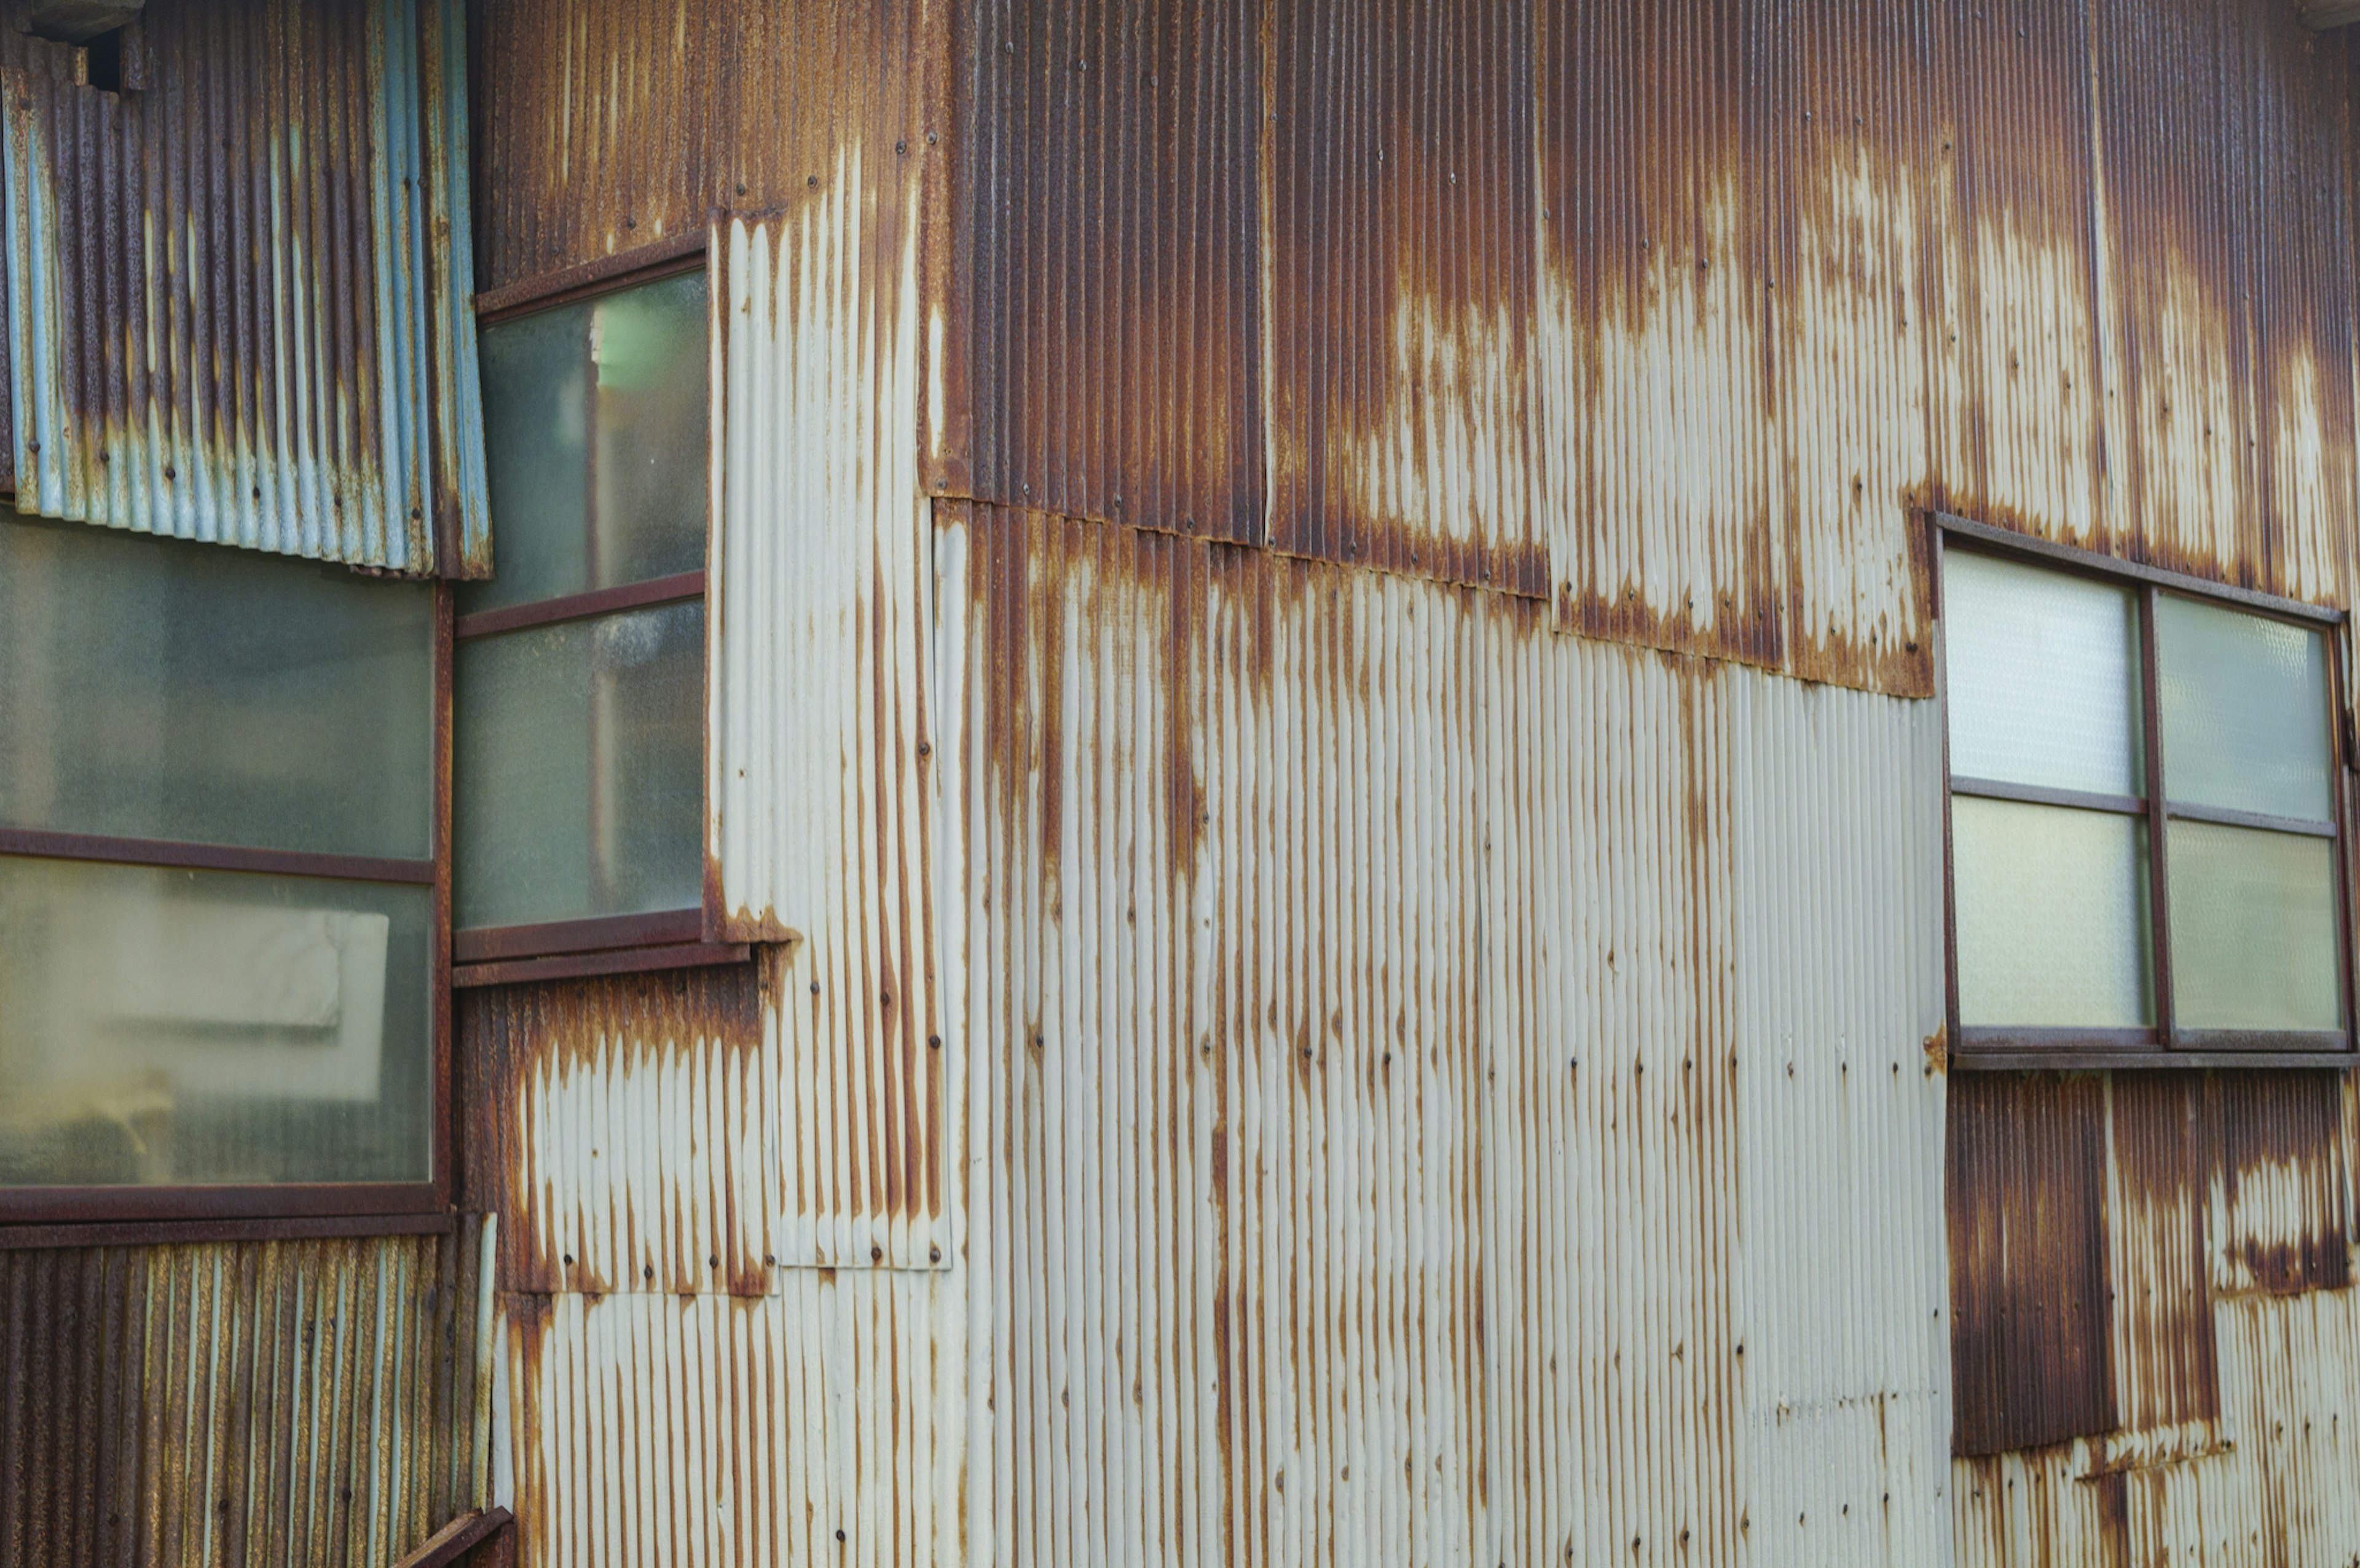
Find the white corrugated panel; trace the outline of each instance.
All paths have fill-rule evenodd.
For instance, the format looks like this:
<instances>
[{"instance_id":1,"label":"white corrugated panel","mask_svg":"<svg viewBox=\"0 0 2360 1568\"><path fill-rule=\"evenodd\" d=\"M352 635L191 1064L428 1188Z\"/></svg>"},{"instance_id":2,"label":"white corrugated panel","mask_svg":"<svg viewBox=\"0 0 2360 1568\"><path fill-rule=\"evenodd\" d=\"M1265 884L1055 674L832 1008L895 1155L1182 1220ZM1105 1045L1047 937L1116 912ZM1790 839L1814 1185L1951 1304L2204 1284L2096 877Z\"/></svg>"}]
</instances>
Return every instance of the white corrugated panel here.
<instances>
[{"instance_id":1,"label":"white corrugated panel","mask_svg":"<svg viewBox=\"0 0 2360 1568\"><path fill-rule=\"evenodd\" d=\"M944 1171L947 1083L935 964L936 910L929 875L934 732L926 703L932 564L927 509L918 493L915 177L897 189L909 210L895 255L864 255L881 226L863 213L862 148L847 147L824 196L774 220L733 219L715 236L720 512L712 549L709 852L728 934L795 944L777 1005L783 1100L779 1149L785 1194L772 1248L782 1266L934 1266L947 1260Z\"/></svg>"}]
</instances>

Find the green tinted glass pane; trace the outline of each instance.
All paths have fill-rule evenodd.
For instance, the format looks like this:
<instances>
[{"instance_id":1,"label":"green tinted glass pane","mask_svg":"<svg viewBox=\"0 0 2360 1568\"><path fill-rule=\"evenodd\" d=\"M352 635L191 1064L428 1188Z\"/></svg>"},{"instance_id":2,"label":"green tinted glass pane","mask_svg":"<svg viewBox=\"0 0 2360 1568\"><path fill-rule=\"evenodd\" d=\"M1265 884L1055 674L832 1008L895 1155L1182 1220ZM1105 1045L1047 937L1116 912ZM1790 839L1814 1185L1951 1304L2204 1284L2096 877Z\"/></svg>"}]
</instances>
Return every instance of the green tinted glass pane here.
<instances>
[{"instance_id":1,"label":"green tinted glass pane","mask_svg":"<svg viewBox=\"0 0 2360 1568\"><path fill-rule=\"evenodd\" d=\"M432 894L428 888L0 856L0 1185L221 1184L423 1181L429 1180L433 1083L430 1044Z\"/></svg>"},{"instance_id":2,"label":"green tinted glass pane","mask_svg":"<svg viewBox=\"0 0 2360 1568\"><path fill-rule=\"evenodd\" d=\"M2114 795L2139 795L2143 772L2136 600L2126 590L2107 583L1953 549L1943 559L1943 644L1953 775Z\"/></svg>"},{"instance_id":3,"label":"green tinted glass pane","mask_svg":"<svg viewBox=\"0 0 2360 1568\"><path fill-rule=\"evenodd\" d=\"M694 271L489 326L480 338L486 442L497 576L460 590L463 614L537 601L694 570L704 564L708 487L709 373L705 276Z\"/></svg>"},{"instance_id":4,"label":"green tinted glass pane","mask_svg":"<svg viewBox=\"0 0 2360 1568\"><path fill-rule=\"evenodd\" d=\"M1969 1026L2134 1028L2152 1022L2145 828L2135 817L1958 796L1952 798L1953 875L1961 1024Z\"/></svg>"},{"instance_id":5,"label":"green tinted glass pane","mask_svg":"<svg viewBox=\"0 0 2360 1568\"><path fill-rule=\"evenodd\" d=\"M432 592L422 584L365 579L346 570L215 545L151 539L77 524L38 524L0 509L0 825L62 832L410 859L432 855L433 643Z\"/></svg>"},{"instance_id":6,"label":"green tinted glass pane","mask_svg":"<svg viewBox=\"0 0 2360 1568\"><path fill-rule=\"evenodd\" d=\"M2164 594L2159 600L2158 626L2160 705L2168 798L2176 800L2315 821L2329 819L2332 768L2325 639L2315 632L2199 601Z\"/></svg>"},{"instance_id":7,"label":"green tinted glass pane","mask_svg":"<svg viewBox=\"0 0 2360 1568\"><path fill-rule=\"evenodd\" d=\"M2333 841L2176 820L2169 828L2170 934L2176 1020L2190 1029L2330 1030L2340 1028Z\"/></svg>"},{"instance_id":8,"label":"green tinted glass pane","mask_svg":"<svg viewBox=\"0 0 2360 1568\"><path fill-rule=\"evenodd\" d=\"M455 677L455 923L466 929L696 908L702 901L704 606L689 602L473 640L460 645Z\"/></svg>"}]
</instances>

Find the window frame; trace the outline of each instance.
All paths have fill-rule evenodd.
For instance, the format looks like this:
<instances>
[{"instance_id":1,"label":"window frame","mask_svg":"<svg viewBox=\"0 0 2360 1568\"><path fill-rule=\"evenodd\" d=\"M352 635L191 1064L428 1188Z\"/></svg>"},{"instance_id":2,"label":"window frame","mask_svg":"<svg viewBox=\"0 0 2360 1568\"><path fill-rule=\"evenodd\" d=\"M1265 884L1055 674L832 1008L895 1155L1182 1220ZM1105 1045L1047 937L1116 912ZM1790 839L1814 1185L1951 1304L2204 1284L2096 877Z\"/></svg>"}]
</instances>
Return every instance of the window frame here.
<instances>
[{"instance_id":1,"label":"window frame","mask_svg":"<svg viewBox=\"0 0 2360 1568\"><path fill-rule=\"evenodd\" d=\"M0 1186L0 1248L98 1245L77 1236L94 1236L112 1242L207 1239L227 1224L239 1235L344 1236L423 1231L447 1225L453 1208L453 991L450 832L453 592L446 580L432 583L432 695L430 860L415 861L0 827L0 855L430 887L428 1055L433 1080L429 1121L429 1178L421 1182Z\"/></svg>"},{"instance_id":2,"label":"window frame","mask_svg":"<svg viewBox=\"0 0 2360 1568\"><path fill-rule=\"evenodd\" d=\"M1937 648L1935 692L1941 717L1945 1015L1949 1062L1956 1070L2343 1067L2354 1060L2355 1029L2351 814L2352 723L2344 665L2348 613L2052 542L1950 514L1930 514ZM2147 950L2155 1023L2136 1029L1963 1026L1961 1014L1952 806L1959 795L2109 812L2140 818L2147 825ZM2060 572L2132 590L2137 598L2143 797L2114 797L1958 777L1950 765L1947 637L1942 600L1945 561L1952 549ZM2169 593L2294 626L2325 638L2332 818L2327 833L2317 823L2169 801L2163 762L2157 643L2158 602ZM2176 1020L2170 943L2168 824L2175 819L2325 838L2333 845L2337 996L2344 1025L2332 1032L2185 1029Z\"/></svg>"},{"instance_id":3,"label":"window frame","mask_svg":"<svg viewBox=\"0 0 2360 1568\"><path fill-rule=\"evenodd\" d=\"M751 949L721 940L717 886L708 855L700 870L701 901L696 908L449 931L454 989L743 962ZM700 840L711 820L710 735L714 638L708 583L717 503L707 469L705 567L660 578L455 616L454 643L631 610L696 601L706 606L705 644L701 662ZM475 298L478 330L694 272L710 277L710 237L701 230L480 293ZM711 364L712 300L708 291L707 364Z\"/></svg>"}]
</instances>

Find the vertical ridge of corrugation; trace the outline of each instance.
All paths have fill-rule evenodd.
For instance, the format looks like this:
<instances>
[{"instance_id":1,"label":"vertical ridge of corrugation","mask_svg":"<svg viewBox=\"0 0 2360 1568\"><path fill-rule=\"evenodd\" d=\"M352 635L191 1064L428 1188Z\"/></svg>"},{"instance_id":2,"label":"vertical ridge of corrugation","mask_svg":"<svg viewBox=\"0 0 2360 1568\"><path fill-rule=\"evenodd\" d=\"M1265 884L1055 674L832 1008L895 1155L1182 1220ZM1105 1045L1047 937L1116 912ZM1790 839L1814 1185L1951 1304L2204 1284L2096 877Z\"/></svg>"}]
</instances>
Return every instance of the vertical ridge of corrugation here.
<instances>
[{"instance_id":1,"label":"vertical ridge of corrugation","mask_svg":"<svg viewBox=\"0 0 2360 1568\"><path fill-rule=\"evenodd\" d=\"M1246 1L1069 7L1008 0L964 9L955 122L967 144L956 149L974 232L970 277L961 280L956 329L967 334L973 451L959 454L978 499L1249 543L1263 538L1266 462L1261 190L1257 161L1263 124L1263 20Z\"/></svg>"},{"instance_id":2,"label":"vertical ridge of corrugation","mask_svg":"<svg viewBox=\"0 0 2360 1568\"><path fill-rule=\"evenodd\" d=\"M481 471L442 473L433 436L438 425L464 445L455 358L472 340L472 314L432 309L446 327L429 333L431 296L459 286L444 248L428 243L432 214L420 164L424 125L455 113L444 97L462 71L421 49L457 44L448 28L421 29L416 0L376 0L365 9L326 13L286 0L247 0L233 7L161 6L143 20L145 88L118 93L74 83L71 49L0 27L0 73L9 103L0 146L10 191L4 270L10 301L14 470L20 509L51 517L418 574L484 571L479 558L438 559L430 507L438 481L481 488Z\"/></svg>"},{"instance_id":3,"label":"vertical ridge of corrugation","mask_svg":"<svg viewBox=\"0 0 2360 1568\"><path fill-rule=\"evenodd\" d=\"M1533 509L1531 467L1536 456L1527 354L1535 326L1532 16L1524 6L1460 8L1417 4L1388 17L1336 4L1282 8L1269 25L1264 163L1270 201L1262 227L1265 330L1280 348L1270 363L1270 544L1280 550L1546 595L1547 567Z\"/></svg>"},{"instance_id":4,"label":"vertical ridge of corrugation","mask_svg":"<svg viewBox=\"0 0 2360 1568\"><path fill-rule=\"evenodd\" d=\"M440 80L422 101L426 166L426 278L432 285L428 301L432 338L428 363L432 374L433 492L431 501L437 559L450 576L488 577L493 567L486 460L484 449L480 374L475 304L475 240L467 66L468 7L464 0L432 0L422 12L421 50L426 69Z\"/></svg>"},{"instance_id":5,"label":"vertical ridge of corrugation","mask_svg":"<svg viewBox=\"0 0 2360 1568\"><path fill-rule=\"evenodd\" d=\"M453 1289L473 1277L456 1259L474 1241L472 1225L456 1236L0 1252L0 1558L10 1568L77 1568L129 1562L388 1568L443 1523L484 1500L454 1478L474 1474L473 1388L438 1370L448 1356L474 1365L475 1293Z\"/></svg>"}]
</instances>

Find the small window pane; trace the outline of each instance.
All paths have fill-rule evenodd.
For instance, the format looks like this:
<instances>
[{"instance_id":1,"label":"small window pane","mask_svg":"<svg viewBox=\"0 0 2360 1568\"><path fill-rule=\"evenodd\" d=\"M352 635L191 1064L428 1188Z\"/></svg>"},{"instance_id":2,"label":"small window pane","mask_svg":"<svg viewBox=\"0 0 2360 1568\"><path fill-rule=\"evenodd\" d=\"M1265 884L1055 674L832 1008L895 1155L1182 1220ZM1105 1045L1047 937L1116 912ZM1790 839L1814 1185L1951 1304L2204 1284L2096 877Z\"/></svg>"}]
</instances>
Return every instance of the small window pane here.
<instances>
[{"instance_id":1,"label":"small window pane","mask_svg":"<svg viewBox=\"0 0 2360 1568\"><path fill-rule=\"evenodd\" d=\"M2129 816L1956 796L1952 800L1953 871L1961 1024L1972 1026L2136 1028L2152 1022L2144 823Z\"/></svg>"},{"instance_id":2,"label":"small window pane","mask_svg":"<svg viewBox=\"0 0 2360 1568\"><path fill-rule=\"evenodd\" d=\"M2330 1030L2340 1029L2333 841L2191 822L2174 821L2169 829L2172 967L2177 1023L2186 1029Z\"/></svg>"},{"instance_id":3,"label":"small window pane","mask_svg":"<svg viewBox=\"0 0 2360 1568\"><path fill-rule=\"evenodd\" d=\"M2330 819L2332 766L2325 639L2312 631L2197 601L2166 594L2159 601L2158 626L2160 703L2168 796L2176 800L2314 821Z\"/></svg>"},{"instance_id":4,"label":"small window pane","mask_svg":"<svg viewBox=\"0 0 2360 1568\"><path fill-rule=\"evenodd\" d=\"M0 824L39 830L410 859L432 855L433 625L431 589L240 550L137 537L80 524L38 524L0 510Z\"/></svg>"},{"instance_id":5,"label":"small window pane","mask_svg":"<svg viewBox=\"0 0 2360 1568\"><path fill-rule=\"evenodd\" d=\"M423 1181L431 1178L430 892L425 888L0 856L0 1185L223 1184Z\"/></svg>"},{"instance_id":6,"label":"small window pane","mask_svg":"<svg viewBox=\"0 0 2360 1568\"><path fill-rule=\"evenodd\" d=\"M696 908L702 900L704 605L690 602L474 640L460 646L456 673L456 909L460 928L480 928Z\"/></svg>"},{"instance_id":7,"label":"small window pane","mask_svg":"<svg viewBox=\"0 0 2360 1568\"><path fill-rule=\"evenodd\" d=\"M486 457L495 539L495 579L462 587L459 608L465 614L694 571L704 564L707 510L709 365L705 276L693 272L493 325L481 334Z\"/></svg>"},{"instance_id":8,"label":"small window pane","mask_svg":"<svg viewBox=\"0 0 2360 1568\"><path fill-rule=\"evenodd\" d=\"M2114 795L2142 792L2137 614L2134 596L2118 586L1965 551L1950 550L1943 561L1943 633L1953 775Z\"/></svg>"}]
</instances>

